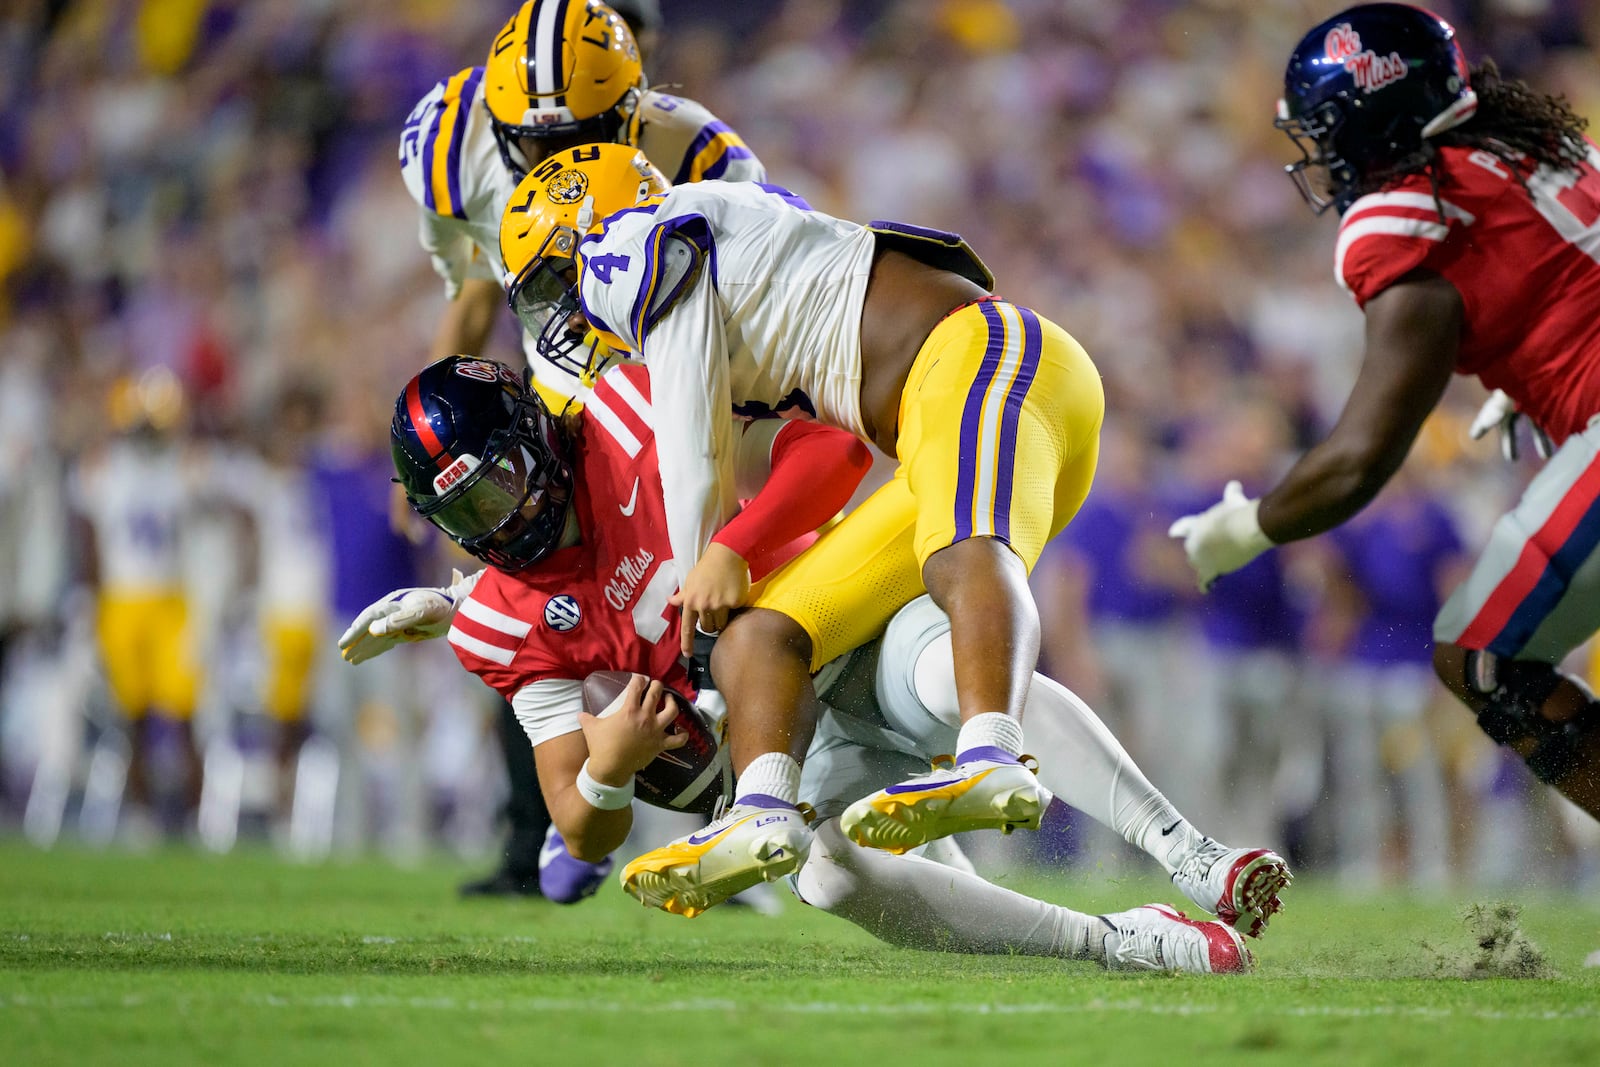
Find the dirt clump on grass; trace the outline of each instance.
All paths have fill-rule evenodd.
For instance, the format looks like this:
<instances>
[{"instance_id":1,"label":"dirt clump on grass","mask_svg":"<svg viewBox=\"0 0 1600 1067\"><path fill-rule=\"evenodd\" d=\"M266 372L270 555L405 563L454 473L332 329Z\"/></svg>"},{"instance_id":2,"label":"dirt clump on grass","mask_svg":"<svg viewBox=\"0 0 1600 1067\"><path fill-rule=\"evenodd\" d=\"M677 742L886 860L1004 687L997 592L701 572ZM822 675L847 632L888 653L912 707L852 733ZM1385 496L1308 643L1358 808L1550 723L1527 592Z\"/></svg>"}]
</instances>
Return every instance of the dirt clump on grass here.
<instances>
[{"instance_id":1,"label":"dirt clump on grass","mask_svg":"<svg viewBox=\"0 0 1600 1067\"><path fill-rule=\"evenodd\" d=\"M1501 901L1468 904L1458 916L1471 935L1472 947L1466 949L1425 945L1435 956L1435 974L1469 980L1489 978L1538 979L1554 978L1558 975L1543 951L1526 934L1520 927L1521 906L1513 903Z\"/></svg>"}]
</instances>

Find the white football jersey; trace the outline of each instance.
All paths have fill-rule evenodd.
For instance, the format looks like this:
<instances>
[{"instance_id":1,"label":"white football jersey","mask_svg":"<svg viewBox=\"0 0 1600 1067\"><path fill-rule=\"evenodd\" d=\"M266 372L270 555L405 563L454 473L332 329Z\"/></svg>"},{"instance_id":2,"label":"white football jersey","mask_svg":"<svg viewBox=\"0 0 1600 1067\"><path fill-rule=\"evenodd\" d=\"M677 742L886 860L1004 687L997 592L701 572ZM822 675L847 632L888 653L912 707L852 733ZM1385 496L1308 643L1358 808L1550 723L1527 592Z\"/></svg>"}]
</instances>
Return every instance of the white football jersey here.
<instances>
[{"instance_id":1,"label":"white football jersey","mask_svg":"<svg viewBox=\"0 0 1600 1067\"><path fill-rule=\"evenodd\" d=\"M617 337L649 367L655 408L674 413L655 428L672 547L681 575L686 575L731 505L733 437L727 414L801 413L864 437L860 406L860 321L876 240L868 228L809 209L799 197L774 185L714 183L678 186L643 206L616 213L580 245L582 303L591 324Z\"/></svg>"},{"instance_id":2,"label":"white football jersey","mask_svg":"<svg viewBox=\"0 0 1600 1067\"><path fill-rule=\"evenodd\" d=\"M326 533L319 526L308 473L300 467L259 460L251 475L249 502L256 526L258 607L266 614L318 617L324 612L331 581Z\"/></svg>"},{"instance_id":3,"label":"white football jersey","mask_svg":"<svg viewBox=\"0 0 1600 1067\"><path fill-rule=\"evenodd\" d=\"M440 82L416 105L405 122L398 154L405 186L421 208L419 239L452 300L468 277L501 283L505 270L498 250L501 215L517 184L500 156L484 100L482 67L473 67ZM762 181L765 168L734 131L695 101L647 91L640 104L640 149L676 183L703 180ZM575 379L535 355L534 337L524 332L523 349L540 382L571 396L580 391Z\"/></svg>"},{"instance_id":4,"label":"white football jersey","mask_svg":"<svg viewBox=\"0 0 1600 1067\"><path fill-rule=\"evenodd\" d=\"M128 439L117 439L79 464L68 481L71 506L93 526L101 586L122 595L153 595L173 593L183 588L183 538L193 499L189 469L176 447L164 444L147 446Z\"/></svg>"}]
</instances>

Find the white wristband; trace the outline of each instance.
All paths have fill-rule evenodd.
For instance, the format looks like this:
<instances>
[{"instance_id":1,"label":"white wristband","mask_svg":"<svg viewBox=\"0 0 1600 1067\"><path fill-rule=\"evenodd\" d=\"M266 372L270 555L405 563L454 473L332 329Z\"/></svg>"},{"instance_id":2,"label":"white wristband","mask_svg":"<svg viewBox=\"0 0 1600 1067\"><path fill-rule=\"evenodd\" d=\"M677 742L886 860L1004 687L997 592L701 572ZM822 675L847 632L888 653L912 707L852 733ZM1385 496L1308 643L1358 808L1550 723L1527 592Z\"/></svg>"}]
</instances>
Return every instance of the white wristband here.
<instances>
[{"instance_id":1,"label":"white wristband","mask_svg":"<svg viewBox=\"0 0 1600 1067\"><path fill-rule=\"evenodd\" d=\"M597 781L589 774L589 764L587 758L577 774L576 783L579 792L592 807L601 810L618 810L629 806L634 798L636 785L631 777L625 786L610 786Z\"/></svg>"}]
</instances>

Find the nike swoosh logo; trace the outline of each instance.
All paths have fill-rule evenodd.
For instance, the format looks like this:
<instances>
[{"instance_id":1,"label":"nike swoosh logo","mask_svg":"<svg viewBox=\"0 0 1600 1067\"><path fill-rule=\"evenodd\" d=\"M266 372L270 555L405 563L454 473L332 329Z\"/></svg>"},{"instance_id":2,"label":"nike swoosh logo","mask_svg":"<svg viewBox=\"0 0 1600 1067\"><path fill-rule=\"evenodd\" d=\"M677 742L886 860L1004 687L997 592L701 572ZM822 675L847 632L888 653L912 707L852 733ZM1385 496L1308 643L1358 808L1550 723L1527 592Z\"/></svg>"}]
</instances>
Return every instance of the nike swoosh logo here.
<instances>
[{"instance_id":1,"label":"nike swoosh logo","mask_svg":"<svg viewBox=\"0 0 1600 1067\"><path fill-rule=\"evenodd\" d=\"M941 781L916 781L889 786L883 791L891 795L903 793L935 789L962 784L968 780L962 778L954 778Z\"/></svg>"},{"instance_id":2,"label":"nike swoosh logo","mask_svg":"<svg viewBox=\"0 0 1600 1067\"><path fill-rule=\"evenodd\" d=\"M1169 836L1183 821L1180 819L1161 831L1162 836Z\"/></svg>"},{"instance_id":3,"label":"nike swoosh logo","mask_svg":"<svg viewBox=\"0 0 1600 1067\"><path fill-rule=\"evenodd\" d=\"M712 832L697 834L692 834L687 838L687 843L693 846L699 846L714 840L727 832L731 827L723 827Z\"/></svg>"},{"instance_id":4,"label":"nike swoosh logo","mask_svg":"<svg viewBox=\"0 0 1600 1067\"><path fill-rule=\"evenodd\" d=\"M639 485L639 479L636 477L627 503L620 506L620 511L624 517L631 517L636 509L637 497L637 492Z\"/></svg>"}]
</instances>

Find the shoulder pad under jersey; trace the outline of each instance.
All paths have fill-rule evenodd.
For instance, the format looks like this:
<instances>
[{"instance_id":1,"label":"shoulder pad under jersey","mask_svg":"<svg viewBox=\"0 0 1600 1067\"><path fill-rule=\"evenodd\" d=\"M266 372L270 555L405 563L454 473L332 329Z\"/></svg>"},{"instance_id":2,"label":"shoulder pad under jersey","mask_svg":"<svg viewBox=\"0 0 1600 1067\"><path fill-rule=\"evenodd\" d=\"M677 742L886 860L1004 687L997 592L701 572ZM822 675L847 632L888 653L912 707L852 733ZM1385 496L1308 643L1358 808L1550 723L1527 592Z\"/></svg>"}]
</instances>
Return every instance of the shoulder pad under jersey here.
<instances>
[{"instance_id":1,"label":"shoulder pad under jersey","mask_svg":"<svg viewBox=\"0 0 1600 1067\"><path fill-rule=\"evenodd\" d=\"M963 238L956 234L898 222L876 220L868 223L866 228L872 232L879 247L900 252L930 266L957 274L992 292L996 281L993 274Z\"/></svg>"}]
</instances>

